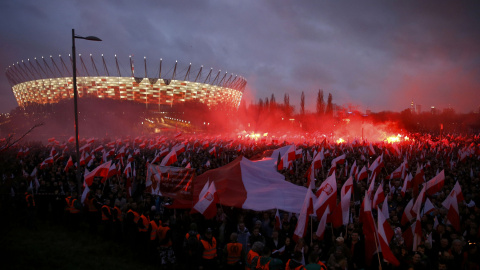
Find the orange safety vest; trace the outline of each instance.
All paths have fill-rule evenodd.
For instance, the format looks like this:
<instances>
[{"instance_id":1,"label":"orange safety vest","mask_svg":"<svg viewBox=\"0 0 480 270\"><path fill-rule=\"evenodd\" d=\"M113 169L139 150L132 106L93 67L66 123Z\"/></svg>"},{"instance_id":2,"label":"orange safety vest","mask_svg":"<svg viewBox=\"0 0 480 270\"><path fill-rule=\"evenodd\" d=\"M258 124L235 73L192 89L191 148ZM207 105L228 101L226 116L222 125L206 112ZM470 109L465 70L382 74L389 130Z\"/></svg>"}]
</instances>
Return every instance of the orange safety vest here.
<instances>
[{"instance_id":1,"label":"orange safety vest","mask_svg":"<svg viewBox=\"0 0 480 270\"><path fill-rule=\"evenodd\" d=\"M240 243L228 243L227 246L227 264L228 264L232 265L236 263L240 260L242 249L242 244Z\"/></svg>"},{"instance_id":2,"label":"orange safety vest","mask_svg":"<svg viewBox=\"0 0 480 270\"><path fill-rule=\"evenodd\" d=\"M115 218L112 220L115 222L117 221L122 222L123 220L122 211L121 213L120 207L119 209L116 205L113 209L115 213L116 212Z\"/></svg>"},{"instance_id":3,"label":"orange safety vest","mask_svg":"<svg viewBox=\"0 0 480 270\"><path fill-rule=\"evenodd\" d=\"M78 200L76 199L74 199L70 201L70 213L75 214L81 213L80 212L80 210L76 208L75 209L75 205L74 207L76 201Z\"/></svg>"},{"instance_id":4,"label":"orange safety vest","mask_svg":"<svg viewBox=\"0 0 480 270\"><path fill-rule=\"evenodd\" d=\"M319 260L317 264L321 266L321 269L328 270L328 268L323 262Z\"/></svg>"},{"instance_id":5,"label":"orange safety vest","mask_svg":"<svg viewBox=\"0 0 480 270\"><path fill-rule=\"evenodd\" d=\"M190 234L188 233L186 233L186 236L185 236L187 240L190 238ZM199 239L200 241L200 234L198 234L196 236L198 241Z\"/></svg>"},{"instance_id":6,"label":"orange safety vest","mask_svg":"<svg viewBox=\"0 0 480 270\"><path fill-rule=\"evenodd\" d=\"M157 233L158 235L159 241L163 241L165 239L167 232L171 229L167 226L163 226L159 225L157 229ZM165 244L159 245L162 247L168 247L172 245L172 243L171 239Z\"/></svg>"},{"instance_id":7,"label":"orange safety vest","mask_svg":"<svg viewBox=\"0 0 480 270\"><path fill-rule=\"evenodd\" d=\"M306 268L302 265L300 265L292 269L290 266L291 260L290 258L287 262L285 269L286 270L301 270Z\"/></svg>"},{"instance_id":8,"label":"orange safety vest","mask_svg":"<svg viewBox=\"0 0 480 270\"><path fill-rule=\"evenodd\" d=\"M148 227L149 221L143 214L140 217L141 220L142 218L142 222L144 226L142 227L144 228L139 227L139 232L146 232L148 231Z\"/></svg>"},{"instance_id":9,"label":"orange safety vest","mask_svg":"<svg viewBox=\"0 0 480 270\"><path fill-rule=\"evenodd\" d=\"M207 241L202 239L201 242L204 248L203 255L202 253L202 258L207 259L214 259L216 256L216 240L213 236L212 239L212 244L211 244Z\"/></svg>"},{"instance_id":10,"label":"orange safety vest","mask_svg":"<svg viewBox=\"0 0 480 270\"><path fill-rule=\"evenodd\" d=\"M130 209L130 210L127 211L127 213L133 213L134 215L134 223L137 223L140 217L140 215L136 212Z\"/></svg>"},{"instance_id":11,"label":"orange safety vest","mask_svg":"<svg viewBox=\"0 0 480 270\"><path fill-rule=\"evenodd\" d=\"M153 219L152 221L150 221L151 228L150 239L152 241L156 239L157 235L158 226L157 225Z\"/></svg>"},{"instance_id":12,"label":"orange safety vest","mask_svg":"<svg viewBox=\"0 0 480 270\"><path fill-rule=\"evenodd\" d=\"M25 198L27 203L27 207L35 207L35 201L32 195L31 194L27 194ZM30 197L32 201L32 204L30 204Z\"/></svg>"},{"instance_id":13,"label":"orange safety vest","mask_svg":"<svg viewBox=\"0 0 480 270\"><path fill-rule=\"evenodd\" d=\"M71 196L65 198L66 204L66 208L64 209L68 212L71 212L71 204L70 202Z\"/></svg>"},{"instance_id":14,"label":"orange safety vest","mask_svg":"<svg viewBox=\"0 0 480 270\"><path fill-rule=\"evenodd\" d=\"M252 260L256 257L259 257L259 254L256 252L252 250L249 250L248 254L247 255L246 265L245 269L247 270L251 270L253 268L251 264L252 264Z\"/></svg>"},{"instance_id":15,"label":"orange safety vest","mask_svg":"<svg viewBox=\"0 0 480 270\"><path fill-rule=\"evenodd\" d=\"M271 261L272 260L268 261L265 265L262 265L260 261L261 261L261 257L258 257L256 268L256 270L269 270L269 265Z\"/></svg>"},{"instance_id":16,"label":"orange safety vest","mask_svg":"<svg viewBox=\"0 0 480 270\"><path fill-rule=\"evenodd\" d=\"M109 219L109 217L104 213L103 209L107 209L108 212L111 217L111 210L109 206L105 205L103 205L102 208L102 221L108 221Z\"/></svg>"},{"instance_id":17,"label":"orange safety vest","mask_svg":"<svg viewBox=\"0 0 480 270\"><path fill-rule=\"evenodd\" d=\"M93 199L94 198L86 198L85 201L86 206L87 205L89 213L90 212L98 212L98 209L94 206Z\"/></svg>"}]
</instances>

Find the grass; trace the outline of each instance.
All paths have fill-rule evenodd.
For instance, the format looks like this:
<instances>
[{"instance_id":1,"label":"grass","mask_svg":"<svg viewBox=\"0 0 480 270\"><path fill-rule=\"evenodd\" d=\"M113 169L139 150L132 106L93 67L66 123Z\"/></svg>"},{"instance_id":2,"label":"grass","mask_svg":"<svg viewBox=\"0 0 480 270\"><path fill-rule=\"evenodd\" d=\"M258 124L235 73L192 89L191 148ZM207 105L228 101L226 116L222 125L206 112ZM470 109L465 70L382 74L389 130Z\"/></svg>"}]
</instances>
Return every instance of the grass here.
<instances>
[{"instance_id":1,"label":"grass","mask_svg":"<svg viewBox=\"0 0 480 270\"><path fill-rule=\"evenodd\" d=\"M28 228L23 221L3 215L1 223L0 252L3 258L0 263L2 269L114 269L118 270L125 269L140 269L147 270L160 268L153 263L148 264L140 254L125 243L118 243L113 241L105 240L99 235L92 234L87 232L86 228L81 228L77 231L72 231L61 225L52 225L44 221L37 221L37 229Z\"/></svg>"}]
</instances>

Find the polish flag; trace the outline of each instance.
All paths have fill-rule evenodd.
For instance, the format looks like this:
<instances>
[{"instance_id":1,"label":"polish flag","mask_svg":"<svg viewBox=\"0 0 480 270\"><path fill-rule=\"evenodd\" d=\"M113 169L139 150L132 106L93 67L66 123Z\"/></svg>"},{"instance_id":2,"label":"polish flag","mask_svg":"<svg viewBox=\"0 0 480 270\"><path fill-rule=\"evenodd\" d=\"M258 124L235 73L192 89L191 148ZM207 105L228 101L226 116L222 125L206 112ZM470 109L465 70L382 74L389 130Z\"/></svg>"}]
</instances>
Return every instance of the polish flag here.
<instances>
[{"instance_id":1,"label":"polish flag","mask_svg":"<svg viewBox=\"0 0 480 270\"><path fill-rule=\"evenodd\" d=\"M125 174L127 178L129 178L133 175L131 175L132 171L131 162L129 162L125 168L123 173Z\"/></svg>"},{"instance_id":2,"label":"polish flag","mask_svg":"<svg viewBox=\"0 0 480 270\"><path fill-rule=\"evenodd\" d=\"M109 178L115 175L119 174L119 170L118 172L117 167L115 163L112 163L110 167L106 178L108 179Z\"/></svg>"},{"instance_id":3,"label":"polish flag","mask_svg":"<svg viewBox=\"0 0 480 270\"><path fill-rule=\"evenodd\" d=\"M65 172L68 172L69 168L73 166L73 161L71 156L70 156L64 169Z\"/></svg>"},{"instance_id":4,"label":"polish flag","mask_svg":"<svg viewBox=\"0 0 480 270\"><path fill-rule=\"evenodd\" d=\"M376 153L373 147L372 143L370 143L368 149L369 155L372 156L376 154Z\"/></svg>"},{"instance_id":5,"label":"polish flag","mask_svg":"<svg viewBox=\"0 0 480 270\"><path fill-rule=\"evenodd\" d=\"M386 220L382 212L380 210L378 213L378 226L377 224L378 232L377 232L380 248L381 246L381 250L383 257L383 259L388 262L395 266L399 266L400 264L399 262L394 255L389 246L390 241L393 237L394 233L390 225Z\"/></svg>"},{"instance_id":6,"label":"polish flag","mask_svg":"<svg viewBox=\"0 0 480 270\"><path fill-rule=\"evenodd\" d=\"M185 150L185 146L184 144L180 144L176 146L175 145L174 149L176 152L176 154L177 156L181 154L182 153L184 153L186 149Z\"/></svg>"},{"instance_id":7,"label":"polish flag","mask_svg":"<svg viewBox=\"0 0 480 270\"><path fill-rule=\"evenodd\" d=\"M208 151L211 156L217 157L216 151L216 147L214 146Z\"/></svg>"},{"instance_id":8,"label":"polish flag","mask_svg":"<svg viewBox=\"0 0 480 270\"><path fill-rule=\"evenodd\" d=\"M215 184L212 180L212 182L207 182L202 190L199 195L198 202L194 205L193 209L204 215L206 219L211 219L215 216L217 211L216 208L216 204L218 201L218 197L215 186Z\"/></svg>"},{"instance_id":9,"label":"polish flag","mask_svg":"<svg viewBox=\"0 0 480 270\"><path fill-rule=\"evenodd\" d=\"M367 265L371 266L371 261L375 252L376 252L377 248L375 244L375 235L376 231L375 222L372 213L372 209L370 200L366 193L362 205L363 211L361 211L361 220L363 223L363 230L365 237L365 257Z\"/></svg>"},{"instance_id":10,"label":"polish flag","mask_svg":"<svg viewBox=\"0 0 480 270\"><path fill-rule=\"evenodd\" d=\"M182 136L182 132L179 132L175 134L174 137L174 138L178 138Z\"/></svg>"},{"instance_id":11,"label":"polish flag","mask_svg":"<svg viewBox=\"0 0 480 270\"><path fill-rule=\"evenodd\" d=\"M346 155L344 154L340 156L339 156L332 160L332 167L333 165L334 164L343 164L345 163Z\"/></svg>"},{"instance_id":12,"label":"polish flag","mask_svg":"<svg viewBox=\"0 0 480 270\"><path fill-rule=\"evenodd\" d=\"M296 157L295 150L295 145L292 144L280 159L277 165L277 170L280 170L278 171L285 169L289 167L290 162L294 161Z\"/></svg>"},{"instance_id":13,"label":"polish flag","mask_svg":"<svg viewBox=\"0 0 480 270\"><path fill-rule=\"evenodd\" d=\"M452 225L457 232L460 232L460 219L458 207L457 195L455 191L453 189L441 205L447 209L448 209L447 218L447 219Z\"/></svg>"},{"instance_id":14,"label":"polish flag","mask_svg":"<svg viewBox=\"0 0 480 270\"><path fill-rule=\"evenodd\" d=\"M430 198L426 198L425 202L421 215L422 216L426 215L432 212L436 209L435 207L429 199Z\"/></svg>"},{"instance_id":15,"label":"polish flag","mask_svg":"<svg viewBox=\"0 0 480 270\"><path fill-rule=\"evenodd\" d=\"M110 161L106 163L104 163L98 166L93 170L87 174L85 174L85 182L89 187L93 183L93 179L96 177L102 177L101 183L105 182L107 176L111 165L111 161Z\"/></svg>"},{"instance_id":16,"label":"polish flag","mask_svg":"<svg viewBox=\"0 0 480 270\"><path fill-rule=\"evenodd\" d=\"M310 189L314 189L316 185L315 184L316 179L315 178L315 173L314 164L312 161L312 163L307 171L306 175L307 177L307 187Z\"/></svg>"},{"instance_id":17,"label":"polish flag","mask_svg":"<svg viewBox=\"0 0 480 270\"><path fill-rule=\"evenodd\" d=\"M98 147L94 149L94 153L97 152L104 150L104 146L102 145L98 146Z\"/></svg>"},{"instance_id":18,"label":"polish flag","mask_svg":"<svg viewBox=\"0 0 480 270\"><path fill-rule=\"evenodd\" d=\"M424 170L422 166L417 166L417 171L415 176L412 180L412 184L413 194L414 197L418 195L419 187L424 181Z\"/></svg>"},{"instance_id":19,"label":"polish flag","mask_svg":"<svg viewBox=\"0 0 480 270\"><path fill-rule=\"evenodd\" d=\"M333 174L324 181L319 188L316 194L318 198L315 203L314 207L317 217L321 217L328 205L330 209L334 209L336 205L337 193L337 185L336 181L335 174Z\"/></svg>"},{"instance_id":20,"label":"polish flag","mask_svg":"<svg viewBox=\"0 0 480 270\"><path fill-rule=\"evenodd\" d=\"M177 151L173 150L171 152L164 157L160 165L161 166L169 166L177 161L177 157L176 152Z\"/></svg>"},{"instance_id":21,"label":"polish flag","mask_svg":"<svg viewBox=\"0 0 480 270\"><path fill-rule=\"evenodd\" d=\"M53 164L54 160L52 156L49 157L43 161L42 162L40 165L40 169L44 169L45 168L49 165Z\"/></svg>"},{"instance_id":22,"label":"polish flag","mask_svg":"<svg viewBox=\"0 0 480 270\"><path fill-rule=\"evenodd\" d=\"M462 192L461 187L458 181L457 181L454 186L453 190L454 190L457 197L457 202L461 202L464 201L464 197Z\"/></svg>"},{"instance_id":23,"label":"polish flag","mask_svg":"<svg viewBox=\"0 0 480 270\"><path fill-rule=\"evenodd\" d=\"M375 161L370 165L371 166L367 169L373 173L374 171L377 175L381 172L380 171L384 164L383 163L383 154L379 156L375 159Z\"/></svg>"},{"instance_id":24,"label":"polish flag","mask_svg":"<svg viewBox=\"0 0 480 270\"><path fill-rule=\"evenodd\" d=\"M412 181L413 177L410 173L405 177L404 182L401 191L402 198L403 197L405 197L405 194L407 190L412 188Z\"/></svg>"},{"instance_id":25,"label":"polish flag","mask_svg":"<svg viewBox=\"0 0 480 270\"><path fill-rule=\"evenodd\" d=\"M314 158L312 162L313 164L314 169L318 169L322 168L322 163L325 158L323 152L323 147L322 150L317 153Z\"/></svg>"},{"instance_id":26,"label":"polish flag","mask_svg":"<svg viewBox=\"0 0 480 270\"><path fill-rule=\"evenodd\" d=\"M364 166L360 171L358 174L357 178L357 182L359 182L363 180L363 179L367 179L368 177L368 173L366 167Z\"/></svg>"},{"instance_id":27,"label":"polish flag","mask_svg":"<svg viewBox=\"0 0 480 270\"><path fill-rule=\"evenodd\" d=\"M319 240L322 240L324 236L324 233L326 229L326 225L328 216L330 213L330 209L328 205L320 220L319 224L317 228L316 234Z\"/></svg>"},{"instance_id":28,"label":"polish flag","mask_svg":"<svg viewBox=\"0 0 480 270\"><path fill-rule=\"evenodd\" d=\"M379 204L383 202L385 199L385 195L383 189L383 184L381 183L377 189L374 196L372 206L374 208Z\"/></svg>"},{"instance_id":29,"label":"polish flag","mask_svg":"<svg viewBox=\"0 0 480 270\"><path fill-rule=\"evenodd\" d=\"M73 143L75 141L75 137L73 136L71 136L68 140L69 143Z\"/></svg>"},{"instance_id":30,"label":"polish flag","mask_svg":"<svg viewBox=\"0 0 480 270\"><path fill-rule=\"evenodd\" d=\"M398 168L393 171L390 175L385 178L387 179L396 179L401 178L402 174L404 170L404 163L402 163Z\"/></svg>"},{"instance_id":31,"label":"polish flag","mask_svg":"<svg viewBox=\"0 0 480 270\"><path fill-rule=\"evenodd\" d=\"M349 223L350 207L351 196L353 188L353 178L349 177L342 187L341 192L341 196L340 207L337 206L333 212L333 218L332 216L334 228L335 227L339 227L342 225L346 225Z\"/></svg>"},{"instance_id":32,"label":"polish flag","mask_svg":"<svg viewBox=\"0 0 480 270\"><path fill-rule=\"evenodd\" d=\"M298 241L299 238L303 238L306 234L308 225L309 216L313 214L314 212L314 206L316 202L316 198L312 191L309 188L306 193L298 221L294 232L293 239L294 241Z\"/></svg>"},{"instance_id":33,"label":"polish flag","mask_svg":"<svg viewBox=\"0 0 480 270\"><path fill-rule=\"evenodd\" d=\"M414 198L412 198L406 206L402 215L401 221L401 225L404 225L411 221L414 217L415 213L412 210L414 203Z\"/></svg>"},{"instance_id":34,"label":"polish flag","mask_svg":"<svg viewBox=\"0 0 480 270\"><path fill-rule=\"evenodd\" d=\"M433 178L426 183L426 194L428 195L432 195L440 191L442 188L444 184L445 180L444 170L443 170Z\"/></svg>"},{"instance_id":35,"label":"polish flag","mask_svg":"<svg viewBox=\"0 0 480 270\"><path fill-rule=\"evenodd\" d=\"M422 239L423 231L422 233L421 220L420 213L417 213L416 222L415 220L414 227L415 225L413 232L414 236L413 237L413 251L416 251L419 244L421 243Z\"/></svg>"},{"instance_id":36,"label":"polish flag","mask_svg":"<svg viewBox=\"0 0 480 270\"><path fill-rule=\"evenodd\" d=\"M351 168L350 167L350 172L349 176L352 177L356 176L357 170L356 160L355 160Z\"/></svg>"},{"instance_id":37,"label":"polish flag","mask_svg":"<svg viewBox=\"0 0 480 270\"><path fill-rule=\"evenodd\" d=\"M278 208L277 210L276 208L275 221L275 225L274 229L278 231L280 231L282 228L281 218L279 212Z\"/></svg>"},{"instance_id":38,"label":"polish flag","mask_svg":"<svg viewBox=\"0 0 480 270\"><path fill-rule=\"evenodd\" d=\"M50 152L50 156L54 157L57 152L55 148L53 147L52 147Z\"/></svg>"},{"instance_id":39,"label":"polish flag","mask_svg":"<svg viewBox=\"0 0 480 270\"><path fill-rule=\"evenodd\" d=\"M426 190L425 186L424 186L416 199L416 200L412 209L412 210L415 214L419 214L422 206L424 202L426 197L425 194L425 190Z\"/></svg>"}]
</instances>

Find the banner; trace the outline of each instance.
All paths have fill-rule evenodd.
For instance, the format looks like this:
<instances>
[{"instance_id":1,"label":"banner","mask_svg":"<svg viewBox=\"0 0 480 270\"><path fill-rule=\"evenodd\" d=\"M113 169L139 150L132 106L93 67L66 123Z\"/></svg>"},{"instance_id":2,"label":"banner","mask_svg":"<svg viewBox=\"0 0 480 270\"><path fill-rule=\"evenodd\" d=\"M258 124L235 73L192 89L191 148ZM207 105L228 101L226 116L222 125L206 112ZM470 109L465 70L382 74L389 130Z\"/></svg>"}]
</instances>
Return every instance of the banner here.
<instances>
[{"instance_id":1,"label":"banner","mask_svg":"<svg viewBox=\"0 0 480 270\"><path fill-rule=\"evenodd\" d=\"M193 192L192 185L194 177L194 169L179 167L161 166L153 164L148 164L146 182L147 192L153 194L191 202L193 199Z\"/></svg>"}]
</instances>

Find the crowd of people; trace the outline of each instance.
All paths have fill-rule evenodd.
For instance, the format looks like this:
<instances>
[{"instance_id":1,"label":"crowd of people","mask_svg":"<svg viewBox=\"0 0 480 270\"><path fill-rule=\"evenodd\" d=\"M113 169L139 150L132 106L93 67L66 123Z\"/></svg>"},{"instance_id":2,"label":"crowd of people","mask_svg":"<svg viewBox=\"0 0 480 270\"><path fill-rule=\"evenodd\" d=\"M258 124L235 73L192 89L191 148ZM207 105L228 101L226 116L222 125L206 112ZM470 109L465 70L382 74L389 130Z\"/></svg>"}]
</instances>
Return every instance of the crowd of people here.
<instances>
[{"instance_id":1,"label":"crowd of people","mask_svg":"<svg viewBox=\"0 0 480 270\"><path fill-rule=\"evenodd\" d=\"M346 164L337 165L336 176L339 202L341 186L348 180L351 166L355 163L358 168L367 167L382 154L384 166L376 177L376 187L382 185L388 205L388 221L395 233L389 245L399 264L395 265L384 259L380 251L370 256L365 254L365 234L361 213L365 192L369 187L368 179L354 182L349 223L338 228L328 223L324 235L318 237L315 232L320 220L314 217L308 220L306 234L300 238L293 235L300 215L274 209L261 212L219 205L214 219L205 219L200 213L192 213L190 209L174 209L172 198L149 194L146 184L146 166L162 147L170 149L181 142L186 149L171 166L184 167L188 164L197 174L226 165L240 155L256 160L272 150L289 144L275 140L258 140L214 138L164 138L160 144L158 138L127 138L115 140L107 139L89 141L92 159L80 166L83 174L94 169L106 160L113 160L122 167L131 162L134 173L121 173L107 179L95 178L87 191L77 183L75 166L65 169L70 156L75 156L74 144L50 140L47 145L39 142L29 142L3 150L0 154L5 161L1 166L1 187L2 205L15 208L24 213L26 226L33 227L41 220L61 224L72 230L88 230L93 234L101 234L106 241L117 241L129 246L147 260L165 269L376 269L442 269L480 269L480 258L477 244L480 233L480 183L479 136L450 135L439 138L428 135L409 134L409 140L397 144L398 153L394 153L386 143L347 142L337 143L323 139L304 138L304 142L295 145L303 154L293 162L292 166L280 171L288 182L308 187L307 172L315 152L324 151L323 168L316 173L315 192L326 178L331 160L342 154L346 154ZM402 194L403 179L389 179L389 175L406 160L408 164L406 172L415 175L419 167L423 167L425 182L445 170L445 181L440 190L428 197L435 209L421 216L422 239L413 252L405 233L416 218L401 222L408 202L416 196L412 187ZM460 229L455 229L448 218L448 210L442 204L456 183L460 184L465 199L458 204ZM108 146L116 151L126 145L126 154L119 157L115 154L106 157ZM56 157L51 164L42 164L50 156ZM367 153L370 144L375 153ZM463 154L466 148L471 149L468 155ZM212 147L216 148L215 155L210 151ZM94 152L100 146L105 149Z\"/></svg>"}]
</instances>

